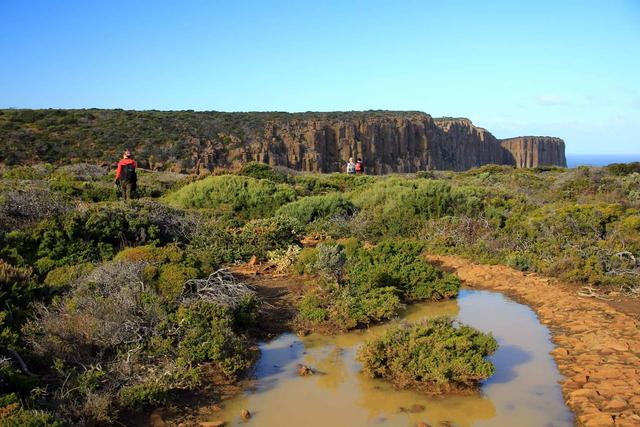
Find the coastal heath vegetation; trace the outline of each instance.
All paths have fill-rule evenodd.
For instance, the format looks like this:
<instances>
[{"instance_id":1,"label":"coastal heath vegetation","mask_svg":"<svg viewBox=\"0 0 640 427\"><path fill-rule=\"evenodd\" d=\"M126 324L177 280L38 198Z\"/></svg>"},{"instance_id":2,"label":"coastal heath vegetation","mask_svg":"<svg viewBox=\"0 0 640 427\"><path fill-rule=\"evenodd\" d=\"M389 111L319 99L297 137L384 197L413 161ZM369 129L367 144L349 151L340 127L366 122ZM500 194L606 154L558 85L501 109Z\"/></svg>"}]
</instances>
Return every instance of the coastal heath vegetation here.
<instances>
[{"instance_id":1,"label":"coastal heath vegetation","mask_svg":"<svg viewBox=\"0 0 640 427\"><path fill-rule=\"evenodd\" d=\"M118 422L125 412L169 403L174 390L197 393L211 378L202 372L213 370L230 381L242 377L255 359L255 325L264 311L259 297L248 288L224 287L243 291L217 299L193 284L226 278L221 269L251 260L277 264L281 273L312 278L313 285L301 287L294 327L301 331L331 332L362 327L396 317L407 303L455 298L461 281L424 260L425 254L456 254L478 262L506 264L523 271L544 273L603 294L637 295L640 266L640 173L634 164L603 167L517 169L491 165L460 173L432 171L412 175L358 176L290 173L254 163L239 169L192 177L165 171L141 173L141 198L127 203L118 200L112 186L113 172L96 165L77 163L58 167L46 164L5 166L0 169L0 389L0 425L103 424ZM425 337L424 326L396 331L387 340L394 345L370 350L372 361L385 352L387 362L371 365L371 372L394 381L393 360L404 358L409 350L405 337ZM454 384L474 383L492 372L478 360L471 377L443 377ZM415 369L399 381L409 385L428 373ZM447 367L430 366L433 372L449 372ZM490 339L484 341L483 354L491 351Z\"/></svg>"}]
</instances>

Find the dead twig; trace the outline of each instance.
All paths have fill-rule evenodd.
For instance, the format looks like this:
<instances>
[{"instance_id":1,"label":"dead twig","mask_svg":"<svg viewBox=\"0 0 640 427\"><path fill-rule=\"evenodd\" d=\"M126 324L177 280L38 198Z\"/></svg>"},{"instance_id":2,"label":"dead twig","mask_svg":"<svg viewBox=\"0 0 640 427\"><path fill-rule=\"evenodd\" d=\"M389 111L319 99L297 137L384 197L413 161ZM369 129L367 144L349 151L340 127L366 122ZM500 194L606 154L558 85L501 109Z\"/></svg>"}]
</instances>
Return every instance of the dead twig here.
<instances>
[{"instance_id":1,"label":"dead twig","mask_svg":"<svg viewBox=\"0 0 640 427\"><path fill-rule=\"evenodd\" d=\"M225 267L214 272L204 279L193 279L186 282L184 286L183 293L181 298L183 303L195 300L202 300L216 303L231 308L236 308L244 298L256 295L256 292L248 285L237 280L235 276L229 272Z\"/></svg>"},{"instance_id":2,"label":"dead twig","mask_svg":"<svg viewBox=\"0 0 640 427\"><path fill-rule=\"evenodd\" d=\"M607 297L596 291L593 287L589 286L583 286L577 293L579 296L584 297L588 297L595 298L603 300L612 300L612 298Z\"/></svg>"}]
</instances>

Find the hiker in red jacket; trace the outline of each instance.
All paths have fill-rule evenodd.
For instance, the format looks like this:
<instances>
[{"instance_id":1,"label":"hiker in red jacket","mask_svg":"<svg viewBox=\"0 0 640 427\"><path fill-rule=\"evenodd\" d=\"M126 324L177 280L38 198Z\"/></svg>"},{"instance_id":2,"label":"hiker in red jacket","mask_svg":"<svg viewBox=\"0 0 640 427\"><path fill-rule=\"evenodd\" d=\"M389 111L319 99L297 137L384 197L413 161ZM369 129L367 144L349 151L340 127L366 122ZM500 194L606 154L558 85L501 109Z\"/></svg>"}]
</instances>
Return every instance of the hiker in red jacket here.
<instances>
[{"instance_id":1,"label":"hiker in red jacket","mask_svg":"<svg viewBox=\"0 0 640 427\"><path fill-rule=\"evenodd\" d=\"M137 187L137 180L136 171L137 165L131 154L130 150L126 149L123 154L123 158L118 162L115 180L116 185L120 188L122 196L125 200L131 200L135 195Z\"/></svg>"}]
</instances>

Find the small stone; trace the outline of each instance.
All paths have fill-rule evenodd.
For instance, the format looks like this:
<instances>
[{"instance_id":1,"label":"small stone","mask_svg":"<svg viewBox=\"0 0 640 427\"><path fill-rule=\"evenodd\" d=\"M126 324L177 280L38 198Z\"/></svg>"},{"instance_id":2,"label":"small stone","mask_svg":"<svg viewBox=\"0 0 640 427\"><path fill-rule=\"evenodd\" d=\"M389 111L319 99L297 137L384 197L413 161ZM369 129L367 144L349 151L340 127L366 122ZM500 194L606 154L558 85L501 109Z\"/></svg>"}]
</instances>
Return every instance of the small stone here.
<instances>
[{"instance_id":1,"label":"small stone","mask_svg":"<svg viewBox=\"0 0 640 427\"><path fill-rule=\"evenodd\" d=\"M597 427L614 426L614 421L612 416L606 414L600 413L598 414L589 414L581 418L585 427Z\"/></svg>"},{"instance_id":2,"label":"small stone","mask_svg":"<svg viewBox=\"0 0 640 427\"><path fill-rule=\"evenodd\" d=\"M314 373L312 369L306 365L300 364L298 366L298 375L302 376L306 376L311 375Z\"/></svg>"},{"instance_id":3,"label":"small stone","mask_svg":"<svg viewBox=\"0 0 640 427\"><path fill-rule=\"evenodd\" d=\"M243 409L240 414L243 419L246 420L250 419L251 418L251 414L249 410L245 409Z\"/></svg>"},{"instance_id":4,"label":"small stone","mask_svg":"<svg viewBox=\"0 0 640 427\"><path fill-rule=\"evenodd\" d=\"M579 397L583 397L594 398L598 396L597 392L595 390L591 389L584 388L582 389L575 390L569 393L569 396L572 398Z\"/></svg>"},{"instance_id":5,"label":"small stone","mask_svg":"<svg viewBox=\"0 0 640 427\"><path fill-rule=\"evenodd\" d=\"M623 399L618 397L619 398L614 398L604 404L604 410L609 411L621 411L627 408L628 407L628 403Z\"/></svg>"},{"instance_id":6,"label":"small stone","mask_svg":"<svg viewBox=\"0 0 640 427\"><path fill-rule=\"evenodd\" d=\"M551 351L551 354L557 357L567 357L569 354L568 350L564 348L560 347L557 348Z\"/></svg>"},{"instance_id":7,"label":"small stone","mask_svg":"<svg viewBox=\"0 0 640 427\"><path fill-rule=\"evenodd\" d=\"M161 411L157 409L152 412L150 416L149 423L151 427L164 427L167 425L166 424L161 415Z\"/></svg>"},{"instance_id":8,"label":"small stone","mask_svg":"<svg viewBox=\"0 0 640 427\"><path fill-rule=\"evenodd\" d=\"M203 427L222 427L226 425L226 422L222 420L215 420L217 421L212 421L200 422L200 426Z\"/></svg>"}]
</instances>

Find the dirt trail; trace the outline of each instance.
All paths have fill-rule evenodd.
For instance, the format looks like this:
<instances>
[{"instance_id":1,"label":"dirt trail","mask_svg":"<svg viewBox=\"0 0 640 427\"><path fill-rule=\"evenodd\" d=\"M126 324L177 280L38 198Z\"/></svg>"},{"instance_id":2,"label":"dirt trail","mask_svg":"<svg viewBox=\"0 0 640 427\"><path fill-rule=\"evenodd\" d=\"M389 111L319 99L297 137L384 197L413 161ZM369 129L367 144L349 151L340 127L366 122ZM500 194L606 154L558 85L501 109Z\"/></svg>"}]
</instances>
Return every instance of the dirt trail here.
<instances>
[{"instance_id":1,"label":"dirt trail","mask_svg":"<svg viewBox=\"0 0 640 427\"><path fill-rule=\"evenodd\" d=\"M450 256L429 256L428 260L458 274L467 287L500 291L530 306L536 311L541 322L549 328L556 347L552 352L560 371L565 378L561 383L566 402L576 415L578 424L586 426L640 426L640 331L638 321L629 315L617 310L605 302L579 297L567 286L555 280L532 274L525 274L505 266L477 265L462 258Z\"/></svg>"},{"instance_id":2,"label":"dirt trail","mask_svg":"<svg viewBox=\"0 0 640 427\"><path fill-rule=\"evenodd\" d=\"M297 301L302 297L305 287L309 285L309 281L314 282L311 278L287 274L279 274L275 272L273 266L267 264L261 265L242 264L231 268L231 272L244 282L252 286L261 297L266 304L263 308L258 333L262 339L271 338L285 332L291 331L292 327L291 323L296 313Z\"/></svg>"}]
</instances>

